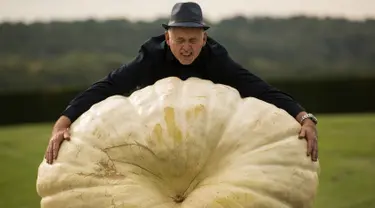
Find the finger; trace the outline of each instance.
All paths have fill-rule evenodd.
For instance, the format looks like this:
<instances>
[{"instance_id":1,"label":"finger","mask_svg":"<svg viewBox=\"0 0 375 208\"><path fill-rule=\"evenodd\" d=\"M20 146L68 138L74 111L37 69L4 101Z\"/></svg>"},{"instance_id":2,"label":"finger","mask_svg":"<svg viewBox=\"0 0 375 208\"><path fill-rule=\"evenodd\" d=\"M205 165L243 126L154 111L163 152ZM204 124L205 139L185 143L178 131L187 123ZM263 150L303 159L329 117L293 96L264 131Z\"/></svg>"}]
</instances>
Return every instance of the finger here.
<instances>
[{"instance_id":1,"label":"finger","mask_svg":"<svg viewBox=\"0 0 375 208\"><path fill-rule=\"evenodd\" d=\"M48 146L47 155L47 163L51 164L52 162L52 155L53 157L52 153L53 155L52 144L53 144L52 141L50 141Z\"/></svg>"},{"instance_id":2,"label":"finger","mask_svg":"<svg viewBox=\"0 0 375 208\"><path fill-rule=\"evenodd\" d=\"M306 137L308 146L307 149L307 156L313 155L312 154L314 146L315 139L314 135L310 132L305 133L307 134L307 139Z\"/></svg>"},{"instance_id":3,"label":"finger","mask_svg":"<svg viewBox=\"0 0 375 208\"><path fill-rule=\"evenodd\" d=\"M309 156L310 156L311 148L311 144L309 142L307 130L304 128L302 128L300 134L299 133L299 138L301 139L305 138L307 140L306 147L306 155Z\"/></svg>"},{"instance_id":4,"label":"finger","mask_svg":"<svg viewBox=\"0 0 375 208\"><path fill-rule=\"evenodd\" d=\"M57 159L58 153L60 146L60 145L62 141L60 138L58 140L57 138L53 144L53 159Z\"/></svg>"},{"instance_id":5,"label":"finger","mask_svg":"<svg viewBox=\"0 0 375 208\"><path fill-rule=\"evenodd\" d=\"M318 142L316 136L314 139L314 146L312 152L312 159L313 161L317 161L318 157Z\"/></svg>"}]
</instances>

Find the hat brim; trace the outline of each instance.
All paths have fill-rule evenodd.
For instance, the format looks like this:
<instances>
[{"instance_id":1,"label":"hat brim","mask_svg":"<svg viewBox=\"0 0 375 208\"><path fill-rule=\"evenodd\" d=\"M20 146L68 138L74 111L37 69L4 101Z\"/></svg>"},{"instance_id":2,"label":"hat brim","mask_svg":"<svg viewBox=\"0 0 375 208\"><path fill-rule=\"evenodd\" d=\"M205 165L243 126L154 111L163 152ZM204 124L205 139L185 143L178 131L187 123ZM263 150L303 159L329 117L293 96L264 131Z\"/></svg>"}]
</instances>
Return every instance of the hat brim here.
<instances>
[{"instance_id":1,"label":"hat brim","mask_svg":"<svg viewBox=\"0 0 375 208\"><path fill-rule=\"evenodd\" d=\"M181 22L179 23L174 23L166 24L162 24L162 25L165 29L169 29L171 27L179 27L196 28L203 28L204 30L208 30L210 27L206 25L198 23L192 22Z\"/></svg>"}]
</instances>

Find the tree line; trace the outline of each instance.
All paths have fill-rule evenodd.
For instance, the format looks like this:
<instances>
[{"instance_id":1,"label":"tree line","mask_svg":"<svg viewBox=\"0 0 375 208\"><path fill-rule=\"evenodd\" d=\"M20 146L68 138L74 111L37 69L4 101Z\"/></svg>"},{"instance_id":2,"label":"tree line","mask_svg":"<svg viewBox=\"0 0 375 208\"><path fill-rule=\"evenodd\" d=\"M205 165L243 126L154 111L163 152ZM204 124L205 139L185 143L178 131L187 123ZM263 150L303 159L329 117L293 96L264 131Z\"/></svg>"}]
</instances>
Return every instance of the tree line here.
<instances>
[{"instance_id":1,"label":"tree line","mask_svg":"<svg viewBox=\"0 0 375 208\"><path fill-rule=\"evenodd\" d=\"M125 19L114 19L104 21L90 20L66 22L33 23L29 24L8 22L0 24L0 91L16 91L70 88L80 88L85 87L104 76L112 70L134 58L141 44L149 38L164 33L161 23L165 23L168 19L160 19L150 22L132 22ZM239 16L213 24L208 34L225 46L233 58L251 71L266 79L300 79L350 77L364 77L375 76L375 20L356 21L334 18L319 18L300 16L285 18L271 18L267 17L247 18Z\"/></svg>"}]
</instances>

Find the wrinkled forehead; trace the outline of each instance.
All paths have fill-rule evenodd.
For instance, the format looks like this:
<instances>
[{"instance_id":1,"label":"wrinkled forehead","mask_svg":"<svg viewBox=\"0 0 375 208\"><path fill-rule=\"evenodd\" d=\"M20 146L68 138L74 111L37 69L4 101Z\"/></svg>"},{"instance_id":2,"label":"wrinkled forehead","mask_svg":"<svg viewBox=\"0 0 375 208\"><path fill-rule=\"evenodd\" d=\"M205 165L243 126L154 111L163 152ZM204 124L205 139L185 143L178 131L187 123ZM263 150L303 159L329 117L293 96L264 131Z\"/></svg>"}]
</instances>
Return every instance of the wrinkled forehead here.
<instances>
[{"instance_id":1,"label":"wrinkled forehead","mask_svg":"<svg viewBox=\"0 0 375 208\"><path fill-rule=\"evenodd\" d=\"M175 28L170 28L168 31L169 35L173 38L200 38L204 35L205 31L203 29L199 28L195 28L179 27L173 27Z\"/></svg>"}]
</instances>

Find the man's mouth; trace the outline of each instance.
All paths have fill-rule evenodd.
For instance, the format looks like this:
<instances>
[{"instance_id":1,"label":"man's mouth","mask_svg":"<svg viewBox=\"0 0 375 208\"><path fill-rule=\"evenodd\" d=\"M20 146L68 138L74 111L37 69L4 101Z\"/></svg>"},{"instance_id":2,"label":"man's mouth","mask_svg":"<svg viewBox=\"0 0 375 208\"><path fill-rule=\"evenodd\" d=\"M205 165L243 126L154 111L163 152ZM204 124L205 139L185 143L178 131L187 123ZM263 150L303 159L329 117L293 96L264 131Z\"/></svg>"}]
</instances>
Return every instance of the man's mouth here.
<instances>
[{"instance_id":1,"label":"man's mouth","mask_svg":"<svg viewBox=\"0 0 375 208\"><path fill-rule=\"evenodd\" d=\"M188 58L192 56L192 53L189 53L185 54L181 54L184 58Z\"/></svg>"}]
</instances>

